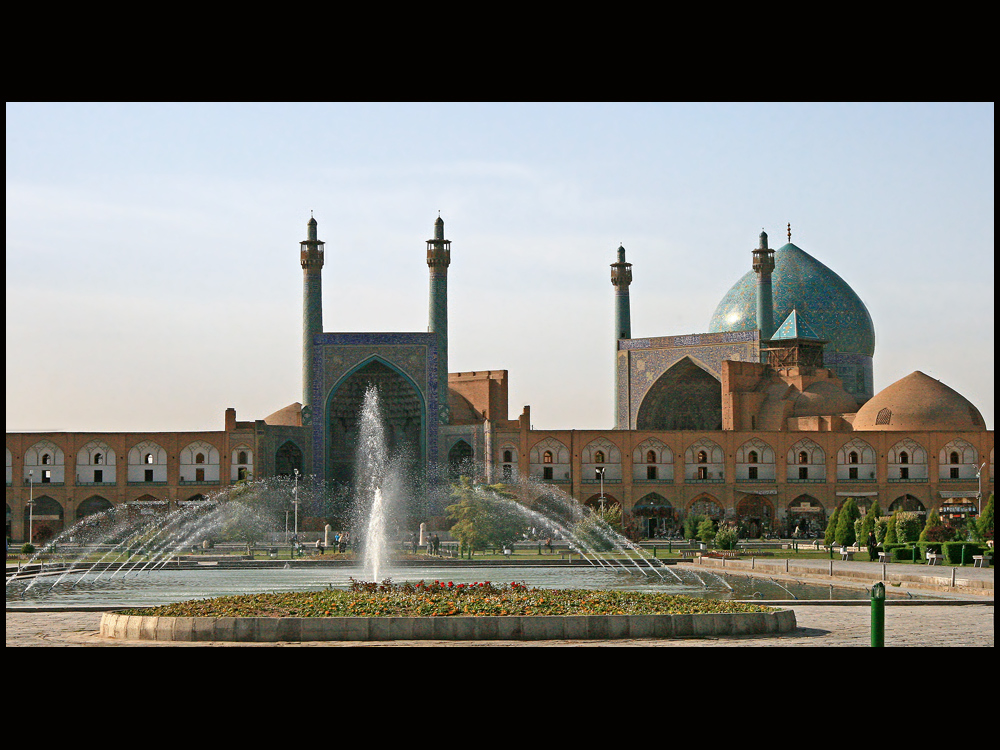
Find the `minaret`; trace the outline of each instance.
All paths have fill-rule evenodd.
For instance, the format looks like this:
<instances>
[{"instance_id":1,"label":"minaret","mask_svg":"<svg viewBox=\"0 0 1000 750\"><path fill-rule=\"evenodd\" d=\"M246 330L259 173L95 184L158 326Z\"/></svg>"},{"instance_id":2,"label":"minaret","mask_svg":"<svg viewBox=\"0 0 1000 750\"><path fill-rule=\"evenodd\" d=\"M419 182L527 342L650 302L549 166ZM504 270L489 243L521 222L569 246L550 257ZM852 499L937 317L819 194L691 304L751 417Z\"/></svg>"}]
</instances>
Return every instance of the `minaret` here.
<instances>
[{"instance_id":1,"label":"minaret","mask_svg":"<svg viewBox=\"0 0 1000 750\"><path fill-rule=\"evenodd\" d=\"M618 259L616 263L611 264L611 281L615 288L615 333L616 351L618 339L631 339L629 287L632 280L632 264L625 261L625 247L619 246L617 253Z\"/></svg>"},{"instance_id":2,"label":"minaret","mask_svg":"<svg viewBox=\"0 0 1000 750\"><path fill-rule=\"evenodd\" d=\"M303 425L311 422L312 391L313 379L312 374L313 342L315 334L322 333L322 270L324 263L324 242L317 240L317 221L311 217L307 226L307 240L301 242L300 260L303 271L303 333L302 370L303 376L302 413Z\"/></svg>"},{"instance_id":3,"label":"minaret","mask_svg":"<svg viewBox=\"0 0 1000 750\"><path fill-rule=\"evenodd\" d=\"M757 302L756 314L758 327L762 344L771 338L774 331L771 275L775 267L774 256L774 251L768 247L767 235L763 230L759 237L759 247L753 251L753 269L757 276Z\"/></svg>"},{"instance_id":4,"label":"minaret","mask_svg":"<svg viewBox=\"0 0 1000 750\"><path fill-rule=\"evenodd\" d=\"M435 222L433 239L427 240L427 262L430 277L429 298L429 315L428 332L436 334L438 353L438 393L439 415L441 423L445 424L449 423L448 391L448 325L447 302L447 273L450 262L450 241L444 238L444 223L439 214Z\"/></svg>"},{"instance_id":5,"label":"minaret","mask_svg":"<svg viewBox=\"0 0 1000 750\"><path fill-rule=\"evenodd\" d=\"M615 290L615 366L616 404L625 396L624 390L626 383L621 382L623 374L618 362L618 340L623 339L631 339L631 333L629 287L632 280L632 264L625 261L625 247L619 246L617 253L617 262L611 265L611 280ZM623 429L627 426L619 424L618 429Z\"/></svg>"}]
</instances>

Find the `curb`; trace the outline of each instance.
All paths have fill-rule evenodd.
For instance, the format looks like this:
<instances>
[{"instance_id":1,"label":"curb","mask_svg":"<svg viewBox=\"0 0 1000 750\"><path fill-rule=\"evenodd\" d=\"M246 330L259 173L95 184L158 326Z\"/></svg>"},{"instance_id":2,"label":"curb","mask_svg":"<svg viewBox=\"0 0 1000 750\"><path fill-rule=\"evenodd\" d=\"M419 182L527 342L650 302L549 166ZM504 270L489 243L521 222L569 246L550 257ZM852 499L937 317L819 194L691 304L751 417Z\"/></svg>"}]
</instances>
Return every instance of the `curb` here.
<instances>
[{"instance_id":1,"label":"curb","mask_svg":"<svg viewBox=\"0 0 1000 750\"><path fill-rule=\"evenodd\" d=\"M603 640L649 638L689 638L790 633L796 629L795 612L789 608L774 612L718 614L653 615L465 617L396 617L374 618L354 617L306 618L252 617L169 617L125 615L109 612L103 613L99 635L117 640L271 642L432 640Z\"/></svg>"}]
</instances>

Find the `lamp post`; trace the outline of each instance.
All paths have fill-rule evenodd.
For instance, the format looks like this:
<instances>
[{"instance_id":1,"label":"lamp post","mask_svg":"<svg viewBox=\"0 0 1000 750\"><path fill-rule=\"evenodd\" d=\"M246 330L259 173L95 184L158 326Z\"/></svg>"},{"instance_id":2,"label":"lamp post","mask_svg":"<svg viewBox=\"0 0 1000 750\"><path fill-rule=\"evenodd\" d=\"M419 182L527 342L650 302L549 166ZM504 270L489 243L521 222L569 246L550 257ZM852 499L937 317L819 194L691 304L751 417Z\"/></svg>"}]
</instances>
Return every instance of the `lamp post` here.
<instances>
[{"instance_id":1,"label":"lamp post","mask_svg":"<svg viewBox=\"0 0 1000 750\"><path fill-rule=\"evenodd\" d=\"M29 520L28 543L32 543L33 535L33 470L29 470L29 501L28 505L29 509Z\"/></svg>"},{"instance_id":2,"label":"lamp post","mask_svg":"<svg viewBox=\"0 0 1000 750\"><path fill-rule=\"evenodd\" d=\"M604 493L604 483L605 467L598 467L596 471L600 479L600 492L599 501L602 517L604 513L605 500Z\"/></svg>"},{"instance_id":3,"label":"lamp post","mask_svg":"<svg viewBox=\"0 0 1000 750\"><path fill-rule=\"evenodd\" d=\"M294 537L297 543L298 539L298 528L297 524L298 512L297 485L299 474L299 470L296 468L294 472L293 499L294 511Z\"/></svg>"}]
</instances>

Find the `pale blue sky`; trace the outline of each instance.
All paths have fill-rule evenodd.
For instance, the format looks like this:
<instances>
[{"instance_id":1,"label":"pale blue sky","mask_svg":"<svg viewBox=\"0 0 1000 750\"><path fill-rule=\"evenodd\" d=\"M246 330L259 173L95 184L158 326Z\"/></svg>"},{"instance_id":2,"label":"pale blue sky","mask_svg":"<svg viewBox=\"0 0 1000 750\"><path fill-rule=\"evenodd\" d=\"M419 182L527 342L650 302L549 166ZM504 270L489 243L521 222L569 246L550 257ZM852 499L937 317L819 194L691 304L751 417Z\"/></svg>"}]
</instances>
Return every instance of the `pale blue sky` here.
<instances>
[{"instance_id":1,"label":"pale blue sky","mask_svg":"<svg viewBox=\"0 0 1000 750\"><path fill-rule=\"evenodd\" d=\"M225 407L236 407L239 419L257 419L301 398L301 274L297 253L312 210L326 245L324 328L329 331L424 331L428 322L425 244L440 209L452 247L450 306L450 370L509 369L511 418L528 403L537 428L606 428L613 425L613 296L608 267L623 242L636 277L631 289L633 332L636 337L704 332L720 297L748 270L761 228L780 246L790 221L793 241L851 283L868 307L876 327L875 379L877 391L917 369L939 379L973 401L994 428L994 103L553 103L160 104L156 103L7 103L6 280L7 430L49 429L83 431L221 429Z\"/></svg>"}]
</instances>

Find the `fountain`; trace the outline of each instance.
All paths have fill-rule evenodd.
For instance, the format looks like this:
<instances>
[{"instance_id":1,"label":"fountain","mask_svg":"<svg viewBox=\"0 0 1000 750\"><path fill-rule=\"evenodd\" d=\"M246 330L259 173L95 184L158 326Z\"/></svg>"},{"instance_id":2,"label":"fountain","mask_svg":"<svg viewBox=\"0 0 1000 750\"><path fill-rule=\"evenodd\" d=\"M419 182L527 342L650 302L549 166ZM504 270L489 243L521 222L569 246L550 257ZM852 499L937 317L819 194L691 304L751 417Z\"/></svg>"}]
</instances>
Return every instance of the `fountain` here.
<instances>
[{"instance_id":1,"label":"fountain","mask_svg":"<svg viewBox=\"0 0 1000 750\"><path fill-rule=\"evenodd\" d=\"M359 437L354 496L333 498L329 488L304 477L274 477L237 483L204 500L181 503L177 509L153 511L148 503L130 503L84 518L55 538L13 576L7 576L7 605L58 605L93 601L95 606L152 604L251 591L306 590L347 586L355 576L378 583L391 575L391 529L403 496L401 463L390 454L377 388L368 386L359 418ZM526 532L533 528L536 539L548 537L562 541L587 562L589 567L540 565L490 569L489 575L513 578L536 587L662 590L667 585L673 592L721 598L739 598L741 594L723 577L713 573L714 585L686 566L667 566L607 524L569 494L552 485L525 480L498 488L466 481L459 484L488 512L515 517ZM323 502L344 518L351 517L361 553L360 564L339 558L337 565L264 561L242 562L210 568L189 553L213 537L241 539L245 549L256 539L272 542L279 535L288 508L305 497L307 502ZM459 561L422 560L420 578L443 576L450 580L470 582L481 580L482 570Z\"/></svg>"},{"instance_id":2,"label":"fountain","mask_svg":"<svg viewBox=\"0 0 1000 750\"><path fill-rule=\"evenodd\" d=\"M363 546L363 556L364 568L369 580L378 582L386 569L389 558L389 547L387 529L389 510L390 489L388 480L390 464L386 442L384 425L381 415L377 388L371 385L366 389L360 420L360 436L357 463L356 483L360 507L367 510L367 518L364 527L366 531Z\"/></svg>"}]
</instances>

